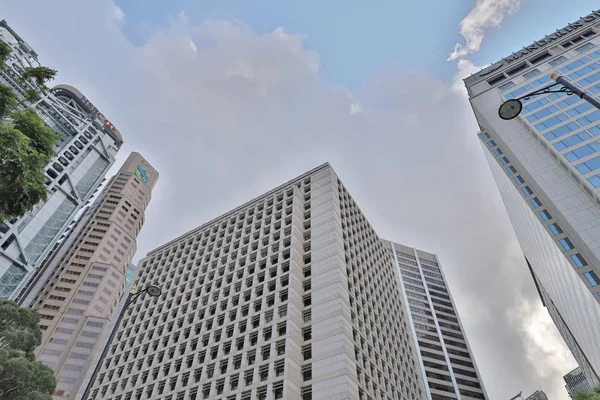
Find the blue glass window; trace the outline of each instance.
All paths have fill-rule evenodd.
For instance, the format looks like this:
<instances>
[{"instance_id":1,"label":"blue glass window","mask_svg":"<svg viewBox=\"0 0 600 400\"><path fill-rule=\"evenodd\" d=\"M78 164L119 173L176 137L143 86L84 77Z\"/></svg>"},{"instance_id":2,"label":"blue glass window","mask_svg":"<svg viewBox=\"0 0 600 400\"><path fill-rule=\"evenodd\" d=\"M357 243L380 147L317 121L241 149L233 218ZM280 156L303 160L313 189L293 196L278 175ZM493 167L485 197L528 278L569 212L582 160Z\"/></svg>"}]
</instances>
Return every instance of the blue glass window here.
<instances>
[{"instance_id":1,"label":"blue glass window","mask_svg":"<svg viewBox=\"0 0 600 400\"><path fill-rule=\"evenodd\" d=\"M523 184L524 182L524 181L521 176L517 176L513 178L515 182L519 185Z\"/></svg>"},{"instance_id":2,"label":"blue glass window","mask_svg":"<svg viewBox=\"0 0 600 400\"><path fill-rule=\"evenodd\" d=\"M546 221L552 219L552 218L548 211L547 210L543 210L539 212L538 213L543 220Z\"/></svg>"},{"instance_id":3,"label":"blue glass window","mask_svg":"<svg viewBox=\"0 0 600 400\"><path fill-rule=\"evenodd\" d=\"M600 72L597 72L587 77L582 79L577 82L579 85L584 87L589 85L600 80Z\"/></svg>"},{"instance_id":4,"label":"blue glass window","mask_svg":"<svg viewBox=\"0 0 600 400\"><path fill-rule=\"evenodd\" d=\"M572 250L574 247L570 240L567 238L562 238L564 239L560 239L559 241L564 250L569 251L567 250Z\"/></svg>"},{"instance_id":5,"label":"blue glass window","mask_svg":"<svg viewBox=\"0 0 600 400\"><path fill-rule=\"evenodd\" d=\"M581 58L568 64L560 69L561 72L566 72L574 70L591 61L591 59L587 57L581 57Z\"/></svg>"},{"instance_id":6,"label":"blue glass window","mask_svg":"<svg viewBox=\"0 0 600 400\"><path fill-rule=\"evenodd\" d=\"M600 280L595 273L596 272L591 271L583 274L588 281L591 285L592 286L596 286L599 284Z\"/></svg>"},{"instance_id":7,"label":"blue glass window","mask_svg":"<svg viewBox=\"0 0 600 400\"><path fill-rule=\"evenodd\" d=\"M580 114L585 112L593 108L593 107L590 103L586 102L583 103L568 110L567 109L567 114L568 114L572 117L573 117Z\"/></svg>"},{"instance_id":8,"label":"blue glass window","mask_svg":"<svg viewBox=\"0 0 600 400\"><path fill-rule=\"evenodd\" d=\"M536 209L542 206L542 204L539 200L538 198L534 198L530 199L530 202L534 208L535 209Z\"/></svg>"},{"instance_id":9,"label":"blue glass window","mask_svg":"<svg viewBox=\"0 0 600 400\"><path fill-rule=\"evenodd\" d=\"M600 156L598 156L575 166L578 170L580 173L584 174L600 168Z\"/></svg>"},{"instance_id":10,"label":"blue glass window","mask_svg":"<svg viewBox=\"0 0 600 400\"><path fill-rule=\"evenodd\" d=\"M561 56L555 59L550 61L549 64L553 66L555 66L562 63L568 59L563 56Z\"/></svg>"},{"instance_id":11,"label":"blue glass window","mask_svg":"<svg viewBox=\"0 0 600 400\"><path fill-rule=\"evenodd\" d=\"M508 89L516 85L515 84L513 81L510 81L498 87L500 91L503 91Z\"/></svg>"},{"instance_id":12,"label":"blue glass window","mask_svg":"<svg viewBox=\"0 0 600 400\"><path fill-rule=\"evenodd\" d=\"M594 47L594 45L593 44L588 42L584 45L574 50L577 52L581 53L586 51Z\"/></svg>"},{"instance_id":13,"label":"blue glass window","mask_svg":"<svg viewBox=\"0 0 600 400\"><path fill-rule=\"evenodd\" d=\"M582 100L579 97L575 96L568 96L563 100L557 103L557 106L564 109L565 108L567 108L576 103Z\"/></svg>"},{"instance_id":14,"label":"blue glass window","mask_svg":"<svg viewBox=\"0 0 600 400\"><path fill-rule=\"evenodd\" d=\"M595 136L596 136L600 135L600 125L595 125L595 126L588 128L588 131Z\"/></svg>"},{"instance_id":15,"label":"blue glass window","mask_svg":"<svg viewBox=\"0 0 600 400\"><path fill-rule=\"evenodd\" d=\"M562 233L562 231L559 226L555 223L551 223L553 224L548 225L548 227L554 235L558 235L558 234Z\"/></svg>"},{"instance_id":16,"label":"blue glass window","mask_svg":"<svg viewBox=\"0 0 600 400\"><path fill-rule=\"evenodd\" d=\"M588 91L595 94L600 92L600 84L596 85L595 85L588 88Z\"/></svg>"},{"instance_id":17,"label":"blue glass window","mask_svg":"<svg viewBox=\"0 0 600 400\"><path fill-rule=\"evenodd\" d=\"M483 131L482 136L485 140L490 139L490 137L488 133L484 132Z\"/></svg>"},{"instance_id":18,"label":"blue glass window","mask_svg":"<svg viewBox=\"0 0 600 400\"><path fill-rule=\"evenodd\" d=\"M532 82L532 85L535 87L539 86L546 83L550 81L551 79L549 75L542 76L544 77L539 78Z\"/></svg>"},{"instance_id":19,"label":"blue glass window","mask_svg":"<svg viewBox=\"0 0 600 400\"><path fill-rule=\"evenodd\" d=\"M491 148L496 146L496 143L492 140L491 140L487 142L487 145Z\"/></svg>"},{"instance_id":20,"label":"blue glass window","mask_svg":"<svg viewBox=\"0 0 600 400\"><path fill-rule=\"evenodd\" d=\"M509 99L520 96L520 95L524 94L531 89L532 89L532 85L528 84L526 84L520 88L513 91L505 95L506 98Z\"/></svg>"},{"instance_id":21,"label":"blue glass window","mask_svg":"<svg viewBox=\"0 0 600 400\"><path fill-rule=\"evenodd\" d=\"M600 142L593 142L588 145L583 146L565 154L565 156L568 160L572 162L585 157L596 152L600 151Z\"/></svg>"},{"instance_id":22,"label":"blue glass window","mask_svg":"<svg viewBox=\"0 0 600 400\"><path fill-rule=\"evenodd\" d=\"M500 148L497 148L493 150L493 153L497 156L499 156L503 154Z\"/></svg>"},{"instance_id":23,"label":"blue glass window","mask_svg":"<svg viewBox=\"0 0 600 400\"><path fill-rule=\"evenodd\" d=\"M510 166L506 169L510 176L511 175L512 175L516 173L517 172L515 168L512 166Z\"/></svg>"},{"instance_id":24,"label":"blue glass window","mask_svg":"<svg viewBox=\"0 0 600 400\"><path fill-rule=\"evenodd\" d=\"M589 177L588 180L594 187L600 187L600 175L596 175Z\"/></svg>"},{"instance_id":25,"label":"blue glass window","mask_svg":"<svg viewBox=\"0 0 600 400\"><path fill-rule=\"evenodd\" d=\"M535 69L533 70L528 72L523 75L524 78L528 79L532 78L540 73L541 72L537 69Z\"/></svg>"},{"instance_id":26,"label":"blue glass window","mask_svg":"<svg viewBox=\"0 0 600 400\"><path fill-rule=\"evenodd\" d=\"M590 138L593 137L584 131L577 134L575 134L566 138L561 141L555 142L553 145L556 149L560 151L570 147L578 144Z\"/></svg>"},{"instance_id":27,"label":"blue glass window","mask_svg":"<svg viewBox=\"0 0 600 400\"><path fill-rule=\"evenodd\" d=\"M564 135L579 128L579 125L573 122L571 122L567 123L567 124L557 128L543 135L548 140L552 140Z\"/></svg>"},{"instance_id":28,"label":"blue glass window","mask_svg":"<svg viewBox=\"0 0 600 400\"><path fill-rule=\"evenodd\" d=\"M600 120L600 110L599 110L578 119L577 122L583 126L594 122Z\"/></svg>"},{"instance_id":29,"label":"blue glass window","mask_svg":"<svg viewBox=\"0 0 600 400\"><path fill-rule=\"evenodd\" d=\"M596 59L596 58L600 58L600 50L598 50L588 55L590 57Z\"/></svg>"},{"instance_id":30,"label":"blue glass window","mask_svg":"<svg viewBox=\"0 0 600 400\"><path fill-rule=\"evenodd\" d=\"M522 191L525 195L525 196L529 196L533 194L533 193L529 187L527 186L526 186L521 189Z\"/></svg>"},{"instance_id":31,"label":"blue glass window","mask_svg":"<svg viewBox=\"0 0 600 400\"><path fill-rule=\"evenodd\" d=\"M535 125L536 129L540 130L538 131L543 131L551 127L556 125L569 119L569 117L563 113L560 113L542 122Z\"/></svg>"},{"instance_id":32,"label":"blue glass window","mask_svg":"<svg viewBox=\"0 0 600 400\"><path fill-rule=\"evenodd\" d=\"M579 254L575 254L571 256L571 258L576 265L580 268L587 265L587 263L583 257Z\"/></svg>"},{"instance_id":33,"label":"blue glass window","mask_svg":"<svg viewBox=\"0 0 600 400\"><path fill-rule=\"evenodd\" d=\"M533 122L546 117L558 111L558 108L554 105L552 105L544 109L538 111L531 115L527 117L528 122Z\"/></svg>"},{"instance_id":34,"label":"blue glass window","mask_svg":"<svg viewBox=\"0 0 600 400\"><path fill-rule=\"evenodd\" d=\"M509 163L506 157L502 157L501 156L500 161L503 165L505 165Z\"/></svg>"},{"instance_id":35,"label":"blue glass window","mask_svg":"<svg viewBox=\"0 0 600 400\"><path fill-rule=\"evenodd\" d=\"M538 100L529 103L523 106L523 114L526 114L533 111L546 104L550 102L549 101L547 97L543 97Z\"/></svg>"},{"instance_id":36,"label":"blue glass window","mask_svg":"<svg viewBox=\"0 0 600 400\"><path fill-rule=\"evenodd\" d=\"M568 77L572 79L576 79L588 74L599 68L600 68L600 65L596 63L592 63L568 75Z\"/></svg>"}]
</instances>

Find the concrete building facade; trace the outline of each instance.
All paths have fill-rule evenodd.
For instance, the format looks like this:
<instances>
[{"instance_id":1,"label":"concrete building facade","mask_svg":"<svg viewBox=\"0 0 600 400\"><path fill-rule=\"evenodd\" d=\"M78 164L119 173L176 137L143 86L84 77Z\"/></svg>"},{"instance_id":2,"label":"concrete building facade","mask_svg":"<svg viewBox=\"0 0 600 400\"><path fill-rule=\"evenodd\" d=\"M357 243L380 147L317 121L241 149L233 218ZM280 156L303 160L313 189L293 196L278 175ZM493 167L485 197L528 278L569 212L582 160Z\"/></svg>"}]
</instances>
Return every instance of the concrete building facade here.
<instances>
[{"instance_id":1,"label":"concrete building facade","mask_svg":"<svg viewBox=\"0 0 600 400\"><path fill-rule=\"evenodd\" d=\"M409 309L409 319L418 352L418 358L429 400L465 399L488 399L478 370L440 264L436 255L388 241L384 242L392 256L400 278L402 296Z\"/></svg>"},{"instance_id":2,"label":"concrete building facade","mask_svg":"<svg viewBox=\"0 0 600 400\"><path fill-rule=\"evenodd\" d=\"M399 280L390 254L329 165L325 164L217 218L150 252L139 264L135 285L141 289L149 285L158 285L163 291L158 299L147 296L128 308L92 388L92 398L121 400L138 399L269 399L307 400L312 399L425 399L426 395L408 322L406 304L398 294Z\"/></svg>"},{"instance_id":3,"label":"concrete building facade","mask_svg":"<svg viewBox=\"0 0 600 400\"><path fill-rule=\"evenodd\" d=\"M40 203L29 214L7 221L0 221L0 298L19 301L23 290L35 275L39 266L50 252L75 216L92 196L115 160L115 155L123 142L120 132L77 89L67 85L57 85L32 105L49 127L60 133L61 138L55 149L56 155L46 167L46 184L50 193L46 202ZM36 53L3 19L0 23L0 38L11 46L12 52L6 63L6 68L0 72L0 83L9 86L13 89L18 100L23 100L26 91L33 88L30 84L19 79L25 68L39 65Z\"/></svg>"},{"instance_id":4,"label":"concrete building facade","mask_svg":"<svg viewBox=\"0 0 600 400\"><path fill-rule=\"evenodd\" d=\"M593 389L591 385L587 381L582 369L579 367L566 374L563 378L565 382L565 387L570 397L581 391L590 391Z\"/></svg>"},{"instance_id":5,"label":"concrete building facade","mask_svg":"<svg viewBox=\"0 0 600 400\"><path fill-rule=\"evenodd\" d=\"M594 12L465 79L472 107L480 127L478 136L541 297L555 323L589 382L594 385L600 383L600 342L597 337L600 330L600 170L600 144L597 137L600 133L600 111L579 97L556 93L522 99L523 109L521 115L511 121L499 118L498 109L503 102L543 88L551 84L550 72L556 71L573 83L592 94L600 93L600 10Z\"/></svg>"},{"instance_id":6,"label":"concrete building facade","mask_svg":"<svg viewBox=\"0 0 600 400\"><path fill-rule=\"evenodd\" d=\"M44 273L28 293L24 303L38 311L41 317L42 343L35 351L38 360L54 370L58 383L52 399L73 399L79 388L96 352L103 350L99 339L110 323L110 319L125 290L131 269L131 260L136 250L136 238L144 222L144 212L150 201L152 190L158 178L158 174L147 161L137 153L132 153L118 172L108 183L95 201L80 218L50 259Z\"/></svg>"}]
</instances>

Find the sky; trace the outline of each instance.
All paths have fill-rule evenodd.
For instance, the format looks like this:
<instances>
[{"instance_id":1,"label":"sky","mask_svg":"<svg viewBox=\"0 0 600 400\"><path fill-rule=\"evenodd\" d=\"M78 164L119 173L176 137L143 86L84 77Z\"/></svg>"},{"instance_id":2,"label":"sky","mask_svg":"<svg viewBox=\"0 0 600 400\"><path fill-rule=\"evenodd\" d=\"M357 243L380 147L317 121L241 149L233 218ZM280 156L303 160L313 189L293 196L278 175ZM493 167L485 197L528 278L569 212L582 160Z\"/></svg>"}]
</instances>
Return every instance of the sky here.
<instances>
[{"instance_id":1,"label":"sky","mask_svg":"<svg viewBox=\"0 0 600 400\"><path fill-rule=\"evenodd\" d=\"M561 377L576 366L538 297L476 135L478 129L460 79L594 10L595 1L519 0L322 1L170 0L57 0L50 2L31 0L0 0L0 15L37 51L43 64L59 70L56 83L69 83L83 92L119 129L125 140L112 174L132 151L139 151L160 173L138 242L137 260L156 247L325 162L329 162L381 237L438 254L490 399L509 399L521 391L527 395L542 387L551 400L568 399Z\"/></svg>"}]
</instances>

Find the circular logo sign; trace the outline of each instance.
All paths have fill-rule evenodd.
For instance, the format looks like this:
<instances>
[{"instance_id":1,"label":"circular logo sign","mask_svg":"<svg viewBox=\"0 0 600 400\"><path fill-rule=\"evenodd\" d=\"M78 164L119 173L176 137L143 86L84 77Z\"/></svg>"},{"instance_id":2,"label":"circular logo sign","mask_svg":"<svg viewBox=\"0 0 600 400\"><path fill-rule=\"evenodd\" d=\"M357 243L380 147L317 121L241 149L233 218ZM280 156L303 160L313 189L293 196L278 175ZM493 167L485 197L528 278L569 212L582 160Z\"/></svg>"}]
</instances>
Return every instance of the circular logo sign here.
<instances>
[{"instance_id":1,"label":"circular logo sign","mask_svg":"<svg viewBox=\"0 0 600 400\"><path fill-rule=\"evenodd\" d=\"M147 183L149 179L148 174L148 169L145 167L141 165L139 165L135 171L135 173L136 177L145 183Z\"/></svg>"}]
</instances>

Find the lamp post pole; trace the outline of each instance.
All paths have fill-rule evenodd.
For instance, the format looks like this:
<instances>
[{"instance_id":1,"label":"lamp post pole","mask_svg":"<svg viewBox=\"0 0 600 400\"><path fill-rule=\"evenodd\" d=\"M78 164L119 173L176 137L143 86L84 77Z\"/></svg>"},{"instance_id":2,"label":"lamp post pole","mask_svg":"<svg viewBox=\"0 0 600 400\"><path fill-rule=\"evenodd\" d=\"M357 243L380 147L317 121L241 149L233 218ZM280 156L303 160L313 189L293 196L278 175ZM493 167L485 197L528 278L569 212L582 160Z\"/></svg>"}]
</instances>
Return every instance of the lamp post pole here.
<instances>
[{"instance_id":1,"label":"lamp post pole","mask_svg":"<svg viewBox=\"0 0 600 400\"><path fill-rule=\"evenodd\" d=\"M554 83L545 87L517 98L507 100L499 107L498 114L501 119L506 120L511 120L517 117L521 113L523 106L521 100L525 99L526 100L534 96L542 95L550 93L564 93L568 95L576 95L600 110L600 102L592 96L580 89L558 73L553 71L549 76L557 83Z\"/></svg>"},{"instance_id":2,"label":"lamp post pole","mask_svg":"<svg viewBox=\"0 0 600 400\"><path fill-rule=\"evenodd\" d=\"M162 293L161 289L156 286L148 286L143 290L136 294L135 288L132 288L125 301L123 306L120 311L117 319L114 325L107 342L104 347L101 356L96 365L93 373L89 380L85 391L82 397L82 400L94 400L90 397L90 392L99 371L120 324L127 308L137 300L142 294L147 293L153 297L157 297Z\"/></svg>"}]
</instances>

